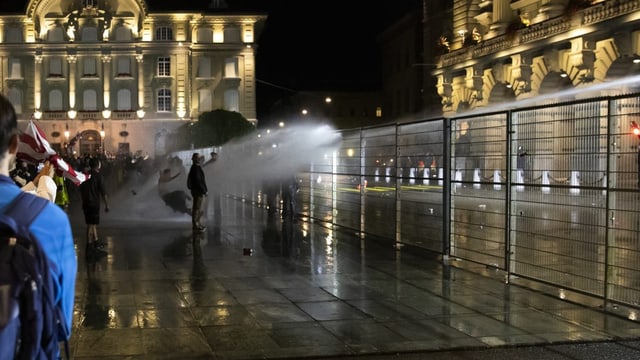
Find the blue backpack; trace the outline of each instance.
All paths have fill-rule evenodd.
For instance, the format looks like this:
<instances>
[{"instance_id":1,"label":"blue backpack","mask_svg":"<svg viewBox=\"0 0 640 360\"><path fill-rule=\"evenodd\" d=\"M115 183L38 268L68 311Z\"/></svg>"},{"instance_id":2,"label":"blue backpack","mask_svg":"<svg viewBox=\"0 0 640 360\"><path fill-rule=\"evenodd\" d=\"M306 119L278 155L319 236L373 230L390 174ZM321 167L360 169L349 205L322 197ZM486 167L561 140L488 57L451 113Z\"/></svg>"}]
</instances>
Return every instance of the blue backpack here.
<instances>
[{"instance_id":1,"label":"blue backpack","mask_svg":"<svg viewBox=\"0 0 640 360\"><path fill-rule=\"evenodd\" d=\"M69 358L67 338L69 334L62 311L55 303L55 284L50 270L54 264L49 261L38 242L29 229L30 225L47 204L48 200L22 191L7 207L4 213L0 213L0 360L16 359L33 360L45 360L56 359L60 353L59 340L64 342L67 358Z\"/></svg>"}]
</instances>

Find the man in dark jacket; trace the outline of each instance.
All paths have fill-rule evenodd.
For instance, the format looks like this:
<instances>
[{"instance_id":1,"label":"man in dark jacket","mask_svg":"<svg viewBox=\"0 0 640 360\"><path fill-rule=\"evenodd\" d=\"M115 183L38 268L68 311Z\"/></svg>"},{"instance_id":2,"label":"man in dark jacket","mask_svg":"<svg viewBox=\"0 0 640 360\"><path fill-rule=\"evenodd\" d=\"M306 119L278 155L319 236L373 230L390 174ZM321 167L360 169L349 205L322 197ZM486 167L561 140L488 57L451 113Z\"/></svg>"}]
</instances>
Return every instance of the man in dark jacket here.
<instances>
[{"instance_id":1,"label":"man in dark jacket","mask_svg":"<svg viewBox=\"0 0 640 360\"><path fill-rule=\"evenodd\" d=\"M192 225L194 231L203 231L207 228L200 223L200 218L202 214L202 206L204 202L204 199L207 195L208 191L204 172L201 166L202 157L197 153L192 154L192 161L193 163L190 169L187 180L187 186L191 193L193 199L192 208Z\"/></svg>"}]
</instances>

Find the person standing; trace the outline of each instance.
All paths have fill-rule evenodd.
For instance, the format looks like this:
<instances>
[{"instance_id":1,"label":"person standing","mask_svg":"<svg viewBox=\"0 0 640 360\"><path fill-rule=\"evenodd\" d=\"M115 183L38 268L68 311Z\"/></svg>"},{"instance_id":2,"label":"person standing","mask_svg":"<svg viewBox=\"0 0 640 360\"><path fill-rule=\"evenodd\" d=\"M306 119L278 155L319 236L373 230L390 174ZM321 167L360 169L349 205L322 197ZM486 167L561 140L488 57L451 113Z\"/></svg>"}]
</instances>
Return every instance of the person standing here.
<instances>
[{"instance_id":1,"label":"person standing","mask_svg":"<svg viewBox=\"0 0 640 360\"><path fill-rule=\"evenodd\" d=\"M66 181L64 177L61 172L55 171L53 175L53 180L56 186L56 192L55 203L59 206L66 212L68 211L69 201L69 195L67 190Z\"/></svg>"},{"instance_id":2,"label":"person standing","mask_svg":"<svg viewBox=\"0 0 640 360\"><path fill-rule=\"evenodd\" d=\"M100 214L101 200L104 201L104 208L105 212L109 212L108 198L104 181L100 172L101 164L99 158L90 158L89 163L89 170L85 169L87 179L80 184L80 191L82 202L82 207L87 227L87 235L86 254L89 256L97 256L106 255L106 244L99 240L97 228L100 223Z\"/></svg>"},{"instance_id":3,"label":"person standing","mask_svg":"<svg viewBox=\"0 0 640 360\"><path fill-rule=\"evenodd\" d=\"M56 293L52 295L55 300L55 305L61 309L64 316L65 337L68 341L71 335L77 268L77 263L71 226L67 214L50 201L34 220L29 229L37 240L52 265L49 270L55 282ZM11 165L14 161L18 150L18 133L17 120L14 108L6 97L0 94L0 211L4 211L7 207L22 191L9 176ZM58 340L62 340L59 335Z\"/></svg>"},{"instance_id":4,"label":"person standing","mask_svg":"<svg viewBox=\"0 0 640 360\"><path fill-rule=\"evenodd\" d=\"M193 199L192 208L192 226L194 231L203 231L207 228L201 224L200 219L202 212L202 208L204 200L207 195L208 191L204 172L201 166L202 158L197 152L192 155L192 165L189 172L187 180L187 187L190 191Z\"/></svg>"}]
</instances>

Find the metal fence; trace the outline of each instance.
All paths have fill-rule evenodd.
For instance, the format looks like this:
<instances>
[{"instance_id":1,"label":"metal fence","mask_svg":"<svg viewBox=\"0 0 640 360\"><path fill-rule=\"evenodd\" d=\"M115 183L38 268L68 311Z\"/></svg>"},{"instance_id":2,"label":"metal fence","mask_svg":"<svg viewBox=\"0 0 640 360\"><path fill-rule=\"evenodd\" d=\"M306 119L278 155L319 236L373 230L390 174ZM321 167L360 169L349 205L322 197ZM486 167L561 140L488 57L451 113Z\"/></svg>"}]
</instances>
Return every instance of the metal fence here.
<instances>
[{"instance_id":1,"label":"metal fence","mask_svg":"<svg viewBox=\"0 0 640 360\"><path fill-rule=\"evenodd\" d=\"M640 307L640 195L639 189L640 139L629 132L632 121L640 122L640 95L629 95L576 101L391 125L341 131L341 140L334 153L310 164L307 171L299 173L298 214L311 220L355 230L365 239L374 238L402 251L424 250L462 261L450 262L458 266L481 264L505 277L506 281L541 290L562 298L595 306L633 318ZM265 207L260 181L255 181L249 190L242 186L235 195Z\"/></svg>"},{"instance_id":2,"label":"metal fence","mask_svg":"<svg viewBox=\"0 0 640 360\"><path fill-rule=\"evenodd\" d=\"M343 131L341 143L335 154L324 162L311 164L309 171L299 174L302 181L298 211L304 216L354 230L366 236L373 236L399 248L419 248L505 272L508 281L548 291L562 298L598 305L612 311L626 311L625 316L634 316L640 302L640 242L639 139L630 133L630 123L640 119L640 96L623 96L569 102L497 112L427 120L411 123Z\"/></svg>"}]
</instances>

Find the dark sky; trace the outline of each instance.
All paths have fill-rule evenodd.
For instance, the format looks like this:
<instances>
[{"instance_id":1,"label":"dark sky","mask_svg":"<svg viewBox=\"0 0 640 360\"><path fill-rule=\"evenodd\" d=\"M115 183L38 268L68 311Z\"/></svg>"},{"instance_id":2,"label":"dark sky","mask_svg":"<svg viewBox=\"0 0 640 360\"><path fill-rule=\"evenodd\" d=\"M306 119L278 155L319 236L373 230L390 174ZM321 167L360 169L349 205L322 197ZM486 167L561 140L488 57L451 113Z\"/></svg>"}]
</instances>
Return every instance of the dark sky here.
<instances>
[{"instance_id":1,"label":"dark sky","mask_svg":"<svg viewBox=\"0 0 640 360\"><path fill-rule=\"evenodd\" d=\"M257 86L259 106L272 101L271 97L278 96L278 91L297 90L356 90L378 88L380 81L380 60L377 35L390 24L404 15L410 9L420 9L421 0L405 0L383 1L358 0L225 0L230 10L239 10L259 12L269 15L258 41L256 71L259 82ZM151 10L206 10L212 0L146 0ZM14 1L0 0L0 11L24 12L27 1L23 0Z\"/></svg>"}]
</instances>

